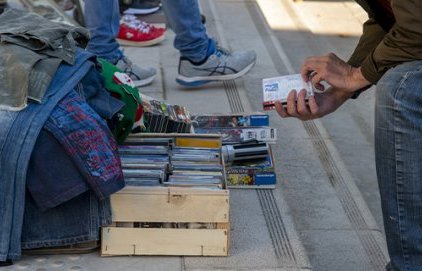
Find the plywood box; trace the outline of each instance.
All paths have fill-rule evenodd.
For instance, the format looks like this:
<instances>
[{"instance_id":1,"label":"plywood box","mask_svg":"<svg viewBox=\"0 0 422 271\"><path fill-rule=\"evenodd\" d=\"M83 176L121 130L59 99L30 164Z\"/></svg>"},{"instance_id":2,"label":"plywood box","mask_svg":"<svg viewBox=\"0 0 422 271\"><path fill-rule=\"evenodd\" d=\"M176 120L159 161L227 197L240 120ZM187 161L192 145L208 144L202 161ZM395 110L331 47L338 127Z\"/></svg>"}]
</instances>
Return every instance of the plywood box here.
<instances>
[{"instance_id":1,"label":"plywood box","mask_svg":"<svg viewBox=\"0 0 422 271\"><path fill-rule=\"evenodd\" d=\"M146 187L128 186L111 197L113 220L113 225L102 228L102 245L101 252L102 256L125 255L187 255L210 256L228 256L229 228L229 191L225 189L210 189L167 187Z\"/></svg>"}]
</instances>

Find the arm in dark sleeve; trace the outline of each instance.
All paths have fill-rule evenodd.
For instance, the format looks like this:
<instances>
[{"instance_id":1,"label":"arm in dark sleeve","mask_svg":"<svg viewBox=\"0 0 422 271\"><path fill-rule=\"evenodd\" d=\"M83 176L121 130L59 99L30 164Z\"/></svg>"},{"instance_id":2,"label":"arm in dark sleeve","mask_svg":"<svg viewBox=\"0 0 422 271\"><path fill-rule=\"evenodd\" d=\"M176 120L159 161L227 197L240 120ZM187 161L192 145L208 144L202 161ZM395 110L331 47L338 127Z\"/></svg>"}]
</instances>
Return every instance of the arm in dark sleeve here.
<instances>
[{"instance_id":1,"label":"arm in dark sleeve","mask_svg":"<svg viewBox=\"0 0 422 271\"><path fill-rule=\"evenodd\" d=\"M360 67L369 54L371 52L375 49L382 40L387 33L383 29L375 20L369 18L363 25L363 33L352 55L348 61L348 63L354 67Z\"/></svg>"},{"instance_id":2,"label":"arm in dark sleeve","mask_svg":"<svg viewBox=\"0 0 422 271\"><path fill-rule=\"evenodd\" d=\"M367 51L367 54L361 64L361 71L364 77L372 83L376 83L388 69L405 62L417 60L422 60L422 1L416 0L392 0L391 3L396 22L388 33L386 33L380 40L381 29L375 32L370 31L362 36L366 40L364 41L361 39L363 47L359 48L359 43L357 48L351 59L353 63L349 61L352 65L358 63L364 53L364 49L370 49L379 38L379 43L371 51ZM373 37L368 37L371 33L375 36ZM373 24L367 26L375 28ZM360 52L355 56L356 51Z\"/></svg>"}]
</instances>

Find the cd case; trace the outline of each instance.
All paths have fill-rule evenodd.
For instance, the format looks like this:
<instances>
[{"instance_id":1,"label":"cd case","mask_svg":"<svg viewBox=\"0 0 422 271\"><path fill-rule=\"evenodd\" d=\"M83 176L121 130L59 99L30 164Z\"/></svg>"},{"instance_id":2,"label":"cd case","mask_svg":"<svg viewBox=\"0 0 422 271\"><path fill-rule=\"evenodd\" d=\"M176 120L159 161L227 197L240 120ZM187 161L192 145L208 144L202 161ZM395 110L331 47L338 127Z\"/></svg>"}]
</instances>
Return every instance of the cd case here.
<instances>
[{"instance_id":1,"label":"cd case","mask_svg":"<svg viewBox=\"0 0 422 271\"><path fill-rule=\"evenodd\" d=\"M299 91L305 89L307 93L306 98L313 95L313 88L311 82L306 82L302 79L301 74L291 74L293 75L288 75L270 78L263 79L262 83L263 93L263 110L273 110L275 107L275 102L280 100L283 105L287 103L287 97L290 91L293 90Z\"/></svg>"},{"instance_id":2,"label":"cd case","mask_svg":"<svg viewBox=\"0 0 422 271\"><path fill-rule=\"evenodd\" d=\"M275 128L267 127L239 127L237 128L199 128L195 129L195 133L200 134L217 134L221 135L223 144L235 144L249 142L258 141L270 143L275 143L277 139L277 134Z\"/></svg>"},{"instance_id":3,"label":"cd case","mask_svg":"<svg viewBox=\"0 0 422 271\"><path fill-rule=\"evenodd\" d=\"M250 127L269 126L269 115L261 113L253 113L249 114L243 113L232 113L222 114L217 113L215 114L196 114L191 117L192 125L195 128L203 128L226 127Z\"/></svg>"},{"instance_id":4,"label":"cd case","mask_svg":"<svg viewBox=\"0 0 422 271\"><path fill-rule=\"evenodd\" d=\"M266 157L262 160L251 161L245 162L235 163L231 165L227 165L226 170L226 176L227 186L230 188L275 188L277 181L275 170L274 160L271 149L271 146L269 146L269 152Z\"/></svg>"}]
</instances>

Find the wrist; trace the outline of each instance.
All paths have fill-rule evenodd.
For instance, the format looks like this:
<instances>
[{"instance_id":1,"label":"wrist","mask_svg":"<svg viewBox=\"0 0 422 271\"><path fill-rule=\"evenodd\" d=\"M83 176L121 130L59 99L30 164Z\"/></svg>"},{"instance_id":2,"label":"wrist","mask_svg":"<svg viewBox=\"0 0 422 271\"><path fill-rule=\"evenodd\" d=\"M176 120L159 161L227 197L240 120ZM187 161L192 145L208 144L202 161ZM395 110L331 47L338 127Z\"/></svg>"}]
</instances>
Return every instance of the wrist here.
<instances>
[{"instance_id":1,"label":"wrist","mask_svg":"<svg viewBox=\"0 0 422 271\"><path fill-rule=\"evenodd\" d=\"M336 92L338 99L342 100L343 102L351 98L354 94L354 92L338 91Z\"/></svg>"},{"instance_id":2,"label":"wrist","mask_svg":"<svg viewBox=\"0 0 422 271\"><path fill-rule=\"evenodd\" d=\"M344 102L345 101L351 98L354 94L354 92L345 91L344 89L330 88L330 89L326 91L332 94L331 95L337 100L340 100Z\"/></svg>"},{"instance_id":3,"label":"wrist","mask_svg":"<svg viewBox=\"0 0 422 271\"><path fill-rule=\"evenodd\" d=\"M354 68L356 67L352 67L349 86L348 91L353 93L357 92L361 93L364 89L365 90L371 86L371 84L363 75L360 67Z\"/></svg>"}]
</instances>

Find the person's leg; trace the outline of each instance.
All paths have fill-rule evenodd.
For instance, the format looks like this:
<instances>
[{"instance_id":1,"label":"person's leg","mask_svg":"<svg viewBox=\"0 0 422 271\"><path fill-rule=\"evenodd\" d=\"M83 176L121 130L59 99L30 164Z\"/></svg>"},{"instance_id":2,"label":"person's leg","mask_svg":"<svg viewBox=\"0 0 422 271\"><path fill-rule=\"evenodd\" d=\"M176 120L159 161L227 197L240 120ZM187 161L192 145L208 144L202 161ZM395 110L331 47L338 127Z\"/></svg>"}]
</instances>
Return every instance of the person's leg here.
<instances>
[{"instance_id":1,"label":"person's leg","mask_svg":"<svg viewBox=\"0 0 422 271\"><path fill-rule=\"evenodd\" d=\"M85 12L84 16L86 27L90 32L91 38L88 44L87 50L113 63L117 62L119 58L119 45L116 39L119 29L119 23L120 17L118 0L85 0Z\"/></svg>"},{"instance_id":2,"label":"person's leg","mask_svg":"<svg viewBox=\"0 0 422 271\"><path fill-rule=\"evenodd\" d=\"M174 43L175 48L179 50L181 55L176 81L181 85L194 87L199 86L209 82L235 79L245 74L251 69L255 62L256 58L256 53L252 51L231 52L216 45L213 39L208 38L205 27L202 22L197 0L162 0L162 4L171 28L172 28L176 35Z\"/></svg>"},{"instance_id":3,"label":"person's leg","mask_svg":"<svg viewBox=\"0 0 422 271\"><path fill-rule=\"evenodd\" d=\"M209 55L208 51L210 40L206 32L205 26L202 24L200 11L197 0L162 0L162 6L171 29L177 34L174 41L174 47L180 52L181 56L186 58L194 62L199 62L204 60Z\"/></svg>"},{"instance_id":4,"label":"person's leg","mask_svg":"<svg viewBox=\"0 0 422 271\"><path fill-rule=\"evenodd\" d=\"M119 69L128 74L136 86L143 86L151 83L156 78L156 72L155 68L145 67L142 68L132 63L123 53L119 48L120 46L116 39L119 29L120 17L118 0L85 0L85 12L84 17L86 26L90 32L91 38L86 49L89 51L100 57L105 59L116 65Z\"/></svg>"},{"instance_id":5,"label":"person's leg","mask_svg":"<svg viewBox=\"0 0 422 271\"><path fill-rule=\"evenodd\" d=\"M391 263L386 270L403 271L412 271L421 270L422 262L422 61L416 61L397 66L386 73L377 85L375 127L375 144L377 172L382 204L384 224L389 254L391 259Z\"/></svg>"}]
</instances>

